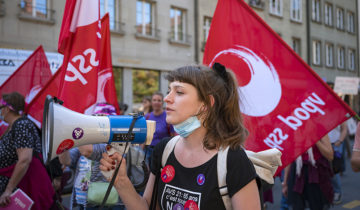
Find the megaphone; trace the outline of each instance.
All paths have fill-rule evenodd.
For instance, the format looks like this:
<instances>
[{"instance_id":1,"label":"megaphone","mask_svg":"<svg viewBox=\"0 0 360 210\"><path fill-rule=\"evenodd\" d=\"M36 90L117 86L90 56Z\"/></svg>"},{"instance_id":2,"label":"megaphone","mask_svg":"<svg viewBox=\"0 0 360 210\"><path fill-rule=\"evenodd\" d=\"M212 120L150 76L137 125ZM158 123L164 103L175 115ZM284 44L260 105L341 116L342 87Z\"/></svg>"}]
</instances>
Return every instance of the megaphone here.
<instances>
[{"instance_id":1,"label":"megaphone","mask_svg":"<svg viewBox=\"0 0 360 210\"><path fill-rule=\"evenodd\" d=\"M42 135L42 150L44 162L47 163L58 155L71 148L88 144L129 142L133 144L139 144L146 143L146 145L150 145L155 129L155 121L145 120L144 116L133 116L127 115L115 116L93 116L81 114L66 108L59 103L56 98L52 98L51 96L47 96L45 101L43 118ZM133 128L131 134L128 136L130 125Z\"/></svg>"}]
</instances>

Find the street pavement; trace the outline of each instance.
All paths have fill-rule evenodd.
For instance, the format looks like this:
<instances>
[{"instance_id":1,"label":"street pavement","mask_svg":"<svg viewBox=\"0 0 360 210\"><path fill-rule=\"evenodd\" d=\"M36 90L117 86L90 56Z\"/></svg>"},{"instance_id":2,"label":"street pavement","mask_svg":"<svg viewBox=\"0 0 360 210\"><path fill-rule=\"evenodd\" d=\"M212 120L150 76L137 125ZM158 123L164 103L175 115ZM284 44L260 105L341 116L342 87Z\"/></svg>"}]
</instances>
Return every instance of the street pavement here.
<instances>
[{"instance_id":1,"label":"street pavement","mask_svg":"<svg viewBox=\"0 0 360 210\"><path fill-rule=\"evenodd\" d=\"M343 193L342 197L342 201L340 204L332 206L330 209L333 210L350 210L348 209L356 210L360 210L360 173L356 173L351 170L350 159L346 159L346 170L341 178L342 193ZM274 204L267 203L267 210L280 210L281 192L281 183L279 178L276 178L275 183L273 188Z\"/></svg>"}]
</instances>

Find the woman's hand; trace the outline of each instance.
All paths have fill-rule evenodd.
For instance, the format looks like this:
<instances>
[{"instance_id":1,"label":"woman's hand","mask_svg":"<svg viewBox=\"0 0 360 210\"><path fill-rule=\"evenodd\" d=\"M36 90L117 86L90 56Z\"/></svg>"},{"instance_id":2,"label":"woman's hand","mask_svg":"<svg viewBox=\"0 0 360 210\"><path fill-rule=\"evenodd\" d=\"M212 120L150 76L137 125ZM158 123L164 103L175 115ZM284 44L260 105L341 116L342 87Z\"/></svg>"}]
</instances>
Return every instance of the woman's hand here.
<instances>
[{"instance_id":1,"label":"woman's hand","mask_svg":"<svg viewBox=\"0 0 360 210\"><path fill-rule=\"evenodd\" d=\"M100 161L101 165L100 166L100 170L105 171L115 170L116 166L117 168L117 163L120 163L122 156L115 152L114 154L109 156L107 153L103 153L102 158ZM123 158L121 165L115 180L114 186L121 186L122 183L124 183L124 181L128 181L129 179L127 175L127 171L126 162L125 158ZM107 180L111 182L111 178Z\"/></svg>"},{"instance_id":2,"label":"woman's hand","mask_svg":"<svg viewBox=\"0 0 360 210\"><path fill-rule=\"evenodd\" d=\"M288 195L288 187L287 183L283 182L282 185L282 193L287 199Z\"/></svg>"},{"instance_id":3,"label":"woman's hand","mask_svg":"<svg viewBox=\"0 0 360 210\"><path fill-rule=\"evenodd\" d=\"M11 200L10 199L11 192L7 190L5 190L5 192L1 195L0 200L0 206L4 207L8 205L9 205Z\"/></svg>"}]
</instances>

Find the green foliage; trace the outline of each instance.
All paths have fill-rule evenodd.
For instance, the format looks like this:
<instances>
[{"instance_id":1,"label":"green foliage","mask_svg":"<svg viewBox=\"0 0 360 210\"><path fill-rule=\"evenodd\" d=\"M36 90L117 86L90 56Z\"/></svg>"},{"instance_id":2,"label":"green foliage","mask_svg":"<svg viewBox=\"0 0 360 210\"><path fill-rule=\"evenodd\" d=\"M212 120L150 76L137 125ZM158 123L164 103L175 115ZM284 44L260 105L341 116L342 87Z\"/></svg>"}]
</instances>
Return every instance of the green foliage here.
<instances>
[{"instance_id":1,"label":"green foliage","mask_svg":"<svg viewBox=\"0 0 360 210\"><path fill-rule=\"evenodd\" d=\"M132 74L133 78L133 102L136 103L141 103L144 96L148 96L153 94L154 92L159 91L159 84L160 72L156 71L138 70L133 70Z\"/></svg>"},{"instance_id":2,"label":"green foliage","mask_svg":"<svg viewBox=\"0 0 360 210\"><path fill-rule=\"evenodd\" d=\"M113 67L113 73L115 86L117 94L117 97L118 101L122 101L123 100L122 97L123 78L122 77L122 70L121 68Z\"/></svg>"}]
</instances>

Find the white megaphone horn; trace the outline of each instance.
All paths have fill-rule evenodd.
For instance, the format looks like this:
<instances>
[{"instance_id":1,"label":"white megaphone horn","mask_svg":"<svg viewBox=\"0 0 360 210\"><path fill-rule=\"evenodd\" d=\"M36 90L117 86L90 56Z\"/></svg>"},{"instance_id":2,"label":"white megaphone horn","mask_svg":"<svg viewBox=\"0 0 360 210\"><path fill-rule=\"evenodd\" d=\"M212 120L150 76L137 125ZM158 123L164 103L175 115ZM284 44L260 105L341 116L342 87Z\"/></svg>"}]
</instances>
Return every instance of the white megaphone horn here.
<instances>
[{"instance_id":1,"label":"white megaphone horn","mask_svg":"<svg viewBox=\"0 0 360 210\"><path fill-rule=\"evenodd\" d=\"M47 96L44 107L42 134L42 151L45 163L47 163L56 156L71 148L88 144L109 143L123 143L128 141L132 144L139 144L146 143L146 145L150 145L155 129L155 121L146 120L142 115L129 116L131 115L111 116L93 116L81 114L66 108L61 105L57 99L50 96ZM130 126L133 122L133 128L130 136L128 135Z\"/></svg>"}]
</instances>

